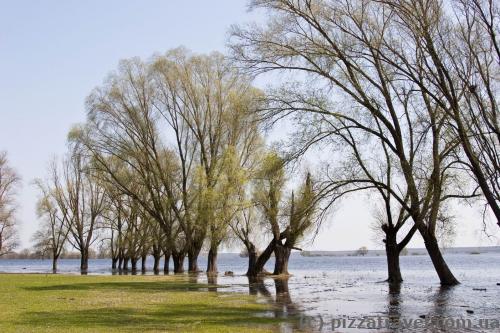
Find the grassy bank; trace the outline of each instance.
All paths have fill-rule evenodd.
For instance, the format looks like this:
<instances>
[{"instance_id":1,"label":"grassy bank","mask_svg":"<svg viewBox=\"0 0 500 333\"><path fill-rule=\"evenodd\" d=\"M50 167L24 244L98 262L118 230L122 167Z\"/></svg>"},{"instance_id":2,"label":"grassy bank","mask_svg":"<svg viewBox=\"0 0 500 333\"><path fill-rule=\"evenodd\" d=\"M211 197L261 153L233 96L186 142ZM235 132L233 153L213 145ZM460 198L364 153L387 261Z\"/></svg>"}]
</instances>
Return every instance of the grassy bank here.
<instances>
[{"instance_id":1,"label":"grassy bank","mask_svg":"<svg viewBox=\"0 0 500 333\"><path fill-rule=\"evenodd\" d=\"M0 332L166 332L275 332L279 324L276 319L258 316L269 309L267 304L258 304L255 298L248 295L210 292L205 285L195 283L187 277L167 276L88 276L0 274Z\"/></svg>"}]
</instances>

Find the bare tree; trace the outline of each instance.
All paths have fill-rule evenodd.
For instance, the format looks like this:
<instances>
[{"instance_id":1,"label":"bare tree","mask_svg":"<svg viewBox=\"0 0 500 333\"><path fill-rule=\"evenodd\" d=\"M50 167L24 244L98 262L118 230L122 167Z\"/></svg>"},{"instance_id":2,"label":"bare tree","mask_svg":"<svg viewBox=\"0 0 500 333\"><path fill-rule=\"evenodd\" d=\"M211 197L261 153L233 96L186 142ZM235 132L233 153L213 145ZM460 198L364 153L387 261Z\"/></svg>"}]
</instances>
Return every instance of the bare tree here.
<instances>
[{"instance_id":1,"label":"bare tree","mask_svg":"<svg viewBox=\"0 0 500 333\"><path fill-rule=\"evenodd\" d=\"M0 256L1 256L10 252L17 247L18 243L17 235L15 227L16 225L16 219L15 215L16 211L16 206L15 199L16 191L20 183L20 178L15 171L9 164L6 152L0 152Z\"/></svg>"},{"instance_id":2,"label":"bare tree","mask_svg":"<svg viewBox=\"0 0 500 333\"><path fill-rule=\"evenodd\" d=\"M102 220L102 215L105 209L105 200L104 189L88 167L89 162L85 160L80 150L77 146L64 162L63 176L64 196L65 205L68 209L70 224L68 241L74 248L80 252L81 260L80 270L85 274L88 270L89 248L97 241L97 230Z\"/></svg>"},{"instance_id":3,"label":"bare tree","mask_svg":"<svg viewBox=\"0 0 500 333\"><path fill-rule=\"evenodd\" d=\"M52 266L53 272L57 272L57 262L64 249L71 227L70 215L65 197L65 189L62 185L56 159L54 159L49 168L49 178L45 181L40 179L35 180L35 184L40 192L41 195L38 201L37 208L37 215L42 220L39 229L34 237L35 241L47 251L49 251L52 259Z\"/></svg>"},{"instance_id":4,"label":"bare tree","mask_svg":"<svg viewBox=\"0 0 500 333\"><path fill-rule=\"evenodd\" d=\"M454 167L463 168L470 173L480 188L499 225L500 221L500 132L498 101L500 58L498 35L499 31L500 14L498 5L495 1L481 0L456 0L445 2L421 1L382 1L393 14L403 42L402 46L407 52L394 48L384 56L384 60L413 82L449 116L450 120L448 130L458 138L464 156L459 156ZM410 55L417 54L418 58Z\"/></svg>"},{"instance_id":5,"label":"bare tree","mask_svg":"<svg viewBox=\"0 0 500 333\"><path fill-rule=\"evenodd\" d=\"M271 93L266 115L278 119L291 114L298 116L306 130L297 135L304 143L297 152L302 153L317 144L334 142L347 163L340 163L340 171L333 175L327 175L330 191L334 198L360 190L376 190L383 195L392 197L408 214L424 239L425 244L442 284L451 285L458 283L448 267L439 249L436 228L444 200L451 198L470 198L477 193L455 193L451 191L460 171L453 168L458 140L447 133L448 113L443 104L433 98L428 90L411 80L387 59L397 53L402 64L408 55L406 47L396 36L400 36L400 30L392 12L376 1L290 1L286 0L268 1L251 1L251 8L266 8L274 14L265 27L233 28L233 53L246 67L259 71L302 72L308 86L290 85ZM380 181L377 163L371 162L386 160L385 168L391 167L394 173L391 181L386 176ZM415 76L427 75L421 65ZM426 59L417 54L422 64Z\"/></svg>"}]
</instances>

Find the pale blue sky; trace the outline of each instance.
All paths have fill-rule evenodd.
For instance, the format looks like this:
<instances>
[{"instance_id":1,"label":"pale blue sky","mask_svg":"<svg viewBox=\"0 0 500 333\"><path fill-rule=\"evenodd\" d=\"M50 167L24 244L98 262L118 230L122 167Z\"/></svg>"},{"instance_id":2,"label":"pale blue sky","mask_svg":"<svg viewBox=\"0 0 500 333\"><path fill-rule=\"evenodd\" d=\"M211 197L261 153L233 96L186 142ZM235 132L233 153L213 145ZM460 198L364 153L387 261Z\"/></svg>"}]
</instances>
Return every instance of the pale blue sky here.
<instances>
[{"instance_id":1,"label":"pale blue sky","mask_svg":"<svg viewBox=\"0 0 500 333\"><path fill-rule=\"evenodd\" d=\"M28 246L31 235L36 227L35 203L37 194L30 183L35 177L43 177L51 156L64 154L66 134L72 125L85 119L84 100L93 87L100 84L108 72L116 67L120 59L136 56L144 58L182 45L198 53L217 50L224 52L227 39L227 30L231 24L248 22L258 17L246 12L246 0L142 0L87 0L83 1L71 0L0 0L0 150L7 150L11 161L23 178L23 187L19 194L19 218L22 223L20 232L23 246ZM370 231L366 227L371 213L362 200L350 200L334 217L334 221L320 235L312 248L328 250L350 249L372 244ZM478 235L479 223L467 223L455 245L491 245ZM466 218L471 221L476 217L469 212Z\"/></svg>"}]
</instances>

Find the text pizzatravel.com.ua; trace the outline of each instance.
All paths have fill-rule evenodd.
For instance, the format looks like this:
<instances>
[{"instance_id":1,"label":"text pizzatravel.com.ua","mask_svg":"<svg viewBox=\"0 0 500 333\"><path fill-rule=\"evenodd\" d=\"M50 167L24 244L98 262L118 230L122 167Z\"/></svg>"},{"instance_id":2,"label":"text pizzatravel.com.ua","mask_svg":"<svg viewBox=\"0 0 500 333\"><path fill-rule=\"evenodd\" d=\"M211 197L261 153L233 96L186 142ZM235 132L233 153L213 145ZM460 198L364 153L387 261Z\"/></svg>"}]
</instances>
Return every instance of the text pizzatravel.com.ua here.
<instances>
[{"instance_id":1,"label":"text pizzatravel.com.ua","mask_svg":"<svg viewBox=\"0 0 500 333\"><path fill-rule=\"evenodd\" d=\"M355 318L344 316L337 318L333 318L327 319L320 315L315 316L300 316L299 325L303 328L313 328L319 330L326 330L355 329L469 329L496 330L500 329L500 320L496 318L480 318L446 317L441 316L437 317L411 318L374 316L370 316L359 318Z\"/></svg>"}]
</instances>

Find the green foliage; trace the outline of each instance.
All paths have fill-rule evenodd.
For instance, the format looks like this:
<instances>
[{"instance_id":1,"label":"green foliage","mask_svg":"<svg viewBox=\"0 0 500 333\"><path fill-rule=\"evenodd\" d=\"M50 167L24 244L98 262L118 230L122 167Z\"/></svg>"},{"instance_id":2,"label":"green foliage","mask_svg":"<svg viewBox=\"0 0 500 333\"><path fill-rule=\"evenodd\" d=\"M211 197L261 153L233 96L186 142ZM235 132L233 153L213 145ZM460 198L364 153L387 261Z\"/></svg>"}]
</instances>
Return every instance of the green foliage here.
<instances>
[{"instance_id":1,"label":"green foliage","mask_svg":"<svg viewBox=\"0 0 500 333\"><path fill-rule=\"evenodd\" d=\"M316 222L317 200L318 199L313 187L313 182L311 178L311 174L307 173L305 181L301 188L297 197L297 199L293 193L290 202L290 210L289 235L286 242L291 246L295 246L296 244L314 224Z\"/></svg>"},{"instance_id":2,"label":"green foliage","mask_svg":"<svg viewBox=\"0 0 500 333\"><path fill-rule=\"evenodd\" d=\"M280 239L280 230L278 217L285 181L284 160L276 153L278 152L270 151L263 159L260 167L256 174L254 194L254 200L257 205L263 212L263 214L267 221L270 225L275 239Z\"/></svg>"}]
</instances>

